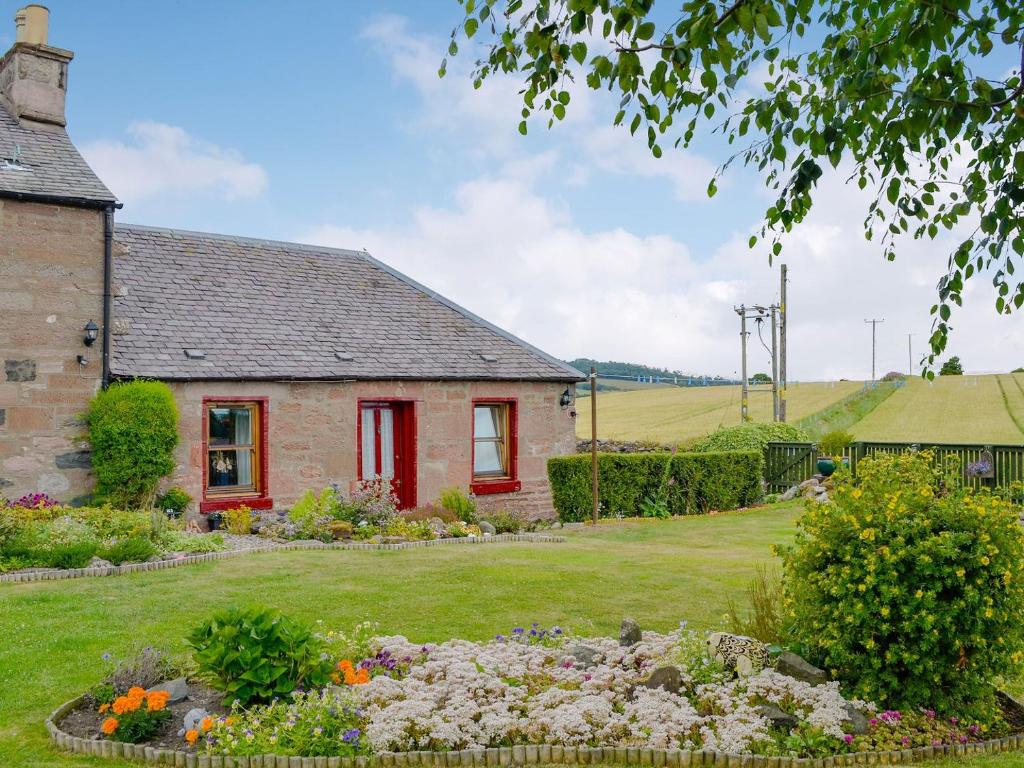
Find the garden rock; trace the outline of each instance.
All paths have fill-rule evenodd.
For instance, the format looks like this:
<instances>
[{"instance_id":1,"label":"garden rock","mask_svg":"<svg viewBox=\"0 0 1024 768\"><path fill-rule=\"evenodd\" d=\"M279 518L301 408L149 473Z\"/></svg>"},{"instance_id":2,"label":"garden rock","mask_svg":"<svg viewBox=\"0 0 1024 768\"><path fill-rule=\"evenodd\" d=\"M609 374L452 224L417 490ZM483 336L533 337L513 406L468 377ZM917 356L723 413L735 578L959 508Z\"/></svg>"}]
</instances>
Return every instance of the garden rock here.
<instances>
[{"instance_id":1,"label":"garden rock","mask_svg":"<svg viewBox=\"0 0 1024 768\"><path fill-rule=\"evenodd\" d=\"M87 567L92 568L102 568L113 567L113 563L97 556L94 556L89 562Z\"/></svg>"},{"instance_id":2,"label":"garden rock","mask_svg":"<svg viewBox=\"0 0 1024 768\"><path fill-rule=\"evenodd\" d=\"M444 521L437 517L432 517L428 522L428 524L433 533L439 537L447 537L447 526Z\"/></svg>"},{"instance_id":3,"label":"garden rock","mask_svg":"<svg viewBox=\"0 0 1024 768\"><path fill-rule=\"evenodd\" d=\"M869 722L868 718L851 704L847 702L846 707L847 718L849 723L849 729L852 734L861 735L868 733L869 729Z\"/></svg>"},{"instance_id":4,"label":"garden rock","mask_svg":"<svg viewBox=\"0 0 1024 768\"><path fill-rule=\"evenodd\" d=\"M183 719L183 727L177 734L182 737L189 730L200 731L200 722L210 714L206 710L201 708L191 708L185 715Z\"/></svg>"},{"instance_id":5,"label":"garden rock","mask_svg":"<svg viewBox=\"0 0 1024 768\"><path fill-rule=\"evenodd\" d=\"M485 520L480 520L478 525L482 533L486 535L496 535L496 529L494 525L489 522Z\"/></svg>"},{"instance_id":6,"label":"garden rock","mask_svg":"<svg viewBox=\"0 0 1024 768\"><path fill-rule=\"evenodd\" d=\"M154 554L147 559L146 562L150 563L161 562L165 557L159 554Z\"/></svg>"},{"instance_id":7,"label":"garden rock","mask_svg":"<svg viewBox=\"0 0 1024 768\"><path fill-rule=\"evenodd\" d=\"M822 504L827 503L830 497L827 491L823 491L823 492L819 494L814 497L815 502Z\"/></svg>"},{"instance_id":8,"label":"garden rock","mask_svg":"<svg viewBox=\"0 0 1024 768\"><path fill-rule=\"evenodd\" d=\"M749 637L719 632L710 635L707 641L709 655L728 669L735 671L738 675L745 676L759 671L768 666L769 662L768 646L755 639Z\"/></svg>"},{"instance_id":9,"label":"garden rock","mask_svg":"<svg viewBox=\"0 0 1024 768\"><path fill-rule=\"evenodd\" d=\"M672 665L655 669L650 676L643 684L646 688L653 689L661 688L671 693L676 694L682 689L682 682L680 670Z\"/></svg>"},{"instance_id":10,"label":"garden rock","mask_svg":"<svg viewBox=\"0 0 1024 768\"><path fill-rule=\"evenodd\" d=\"M188 697L188 687L185 677L181 677L163 682L147 690L147 694L157 691L166 691L168 694L167 704L174 704L184 700Z\"/></svg>"},{"instance_id":11,"label":"garden rock","mask_svg":"<svg viewBox=\"0 0 1024 768\"><path fill-rule=\"evenodd\" d=\"M793 715L786 712L776 705L771 703L766 703L756 707L757 713L769 721L772 727L783 729L788 731L799 725L799 719Z\"/></svg>"},{"instance_id":12,"label":"garden rock","mask_svg":"<svg viewBox=\"0 0 1024 768\"><path fill-rule=\"evenodd\" d=\"M789 651L783 651L776 661L775 668L780 673L813 685L823 684L829 680L825 672L806 661L798 655Z\"/></svg>"},{"instance_id":13,"label":"garden rock","mask_svg":"<svg viewBox=\"0 0 1024 768\"><path fill-rule=\"evenodd\" d=\"M799 486L795 485L790 487L787 491L780 496L780 501L790 501L796 498L799 493Z\"/></svg>"},{"instance_id":14,"label":"garden rock","mask_svg":"<svg viewBox=\"0 0 1024 768\"><path fill-rule=\"evenodd\" d=\"M582 669L592 668L598 664L597 658L601 652L587 646L581 645L577 645L570 650L569 654L575 661L575 667Z\"/></svg>"},{"instance_id":15,"label":"garden rock","mask_svg":"<svg viewBox=\"0 0 1024 768\"><path fill-rule=\"evenodd\" d=\"M624 618L620 628L619 645L623 647L630 647L640 642L642 638L641 629L637 622L629 618Z\"/></svg>"}]
</instances>

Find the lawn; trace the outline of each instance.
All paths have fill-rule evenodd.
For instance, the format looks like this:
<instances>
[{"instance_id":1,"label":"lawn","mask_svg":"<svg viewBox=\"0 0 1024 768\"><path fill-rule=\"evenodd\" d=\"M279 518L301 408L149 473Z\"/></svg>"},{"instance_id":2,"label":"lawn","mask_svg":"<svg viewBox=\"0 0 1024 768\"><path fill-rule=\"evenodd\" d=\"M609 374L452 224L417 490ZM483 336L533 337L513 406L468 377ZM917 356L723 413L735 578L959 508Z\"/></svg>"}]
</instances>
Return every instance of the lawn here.
<instances>
[{"instance_id":1,"label":"lawn","mask_svg":"<svg viewBox=\"0 0 1024 768\"><path fill-rule=\"evenodd\" d=\"M908 380L906 386L893 394L851 429L856 438L862 440L1021 444L1024 440L1024 432L1017 422L1024 425L1024 374L1001 374L1003 375L938 377L931 382L915 378Z\"/></svg>"},{"instance_id":2,"label":"lawn","mask_svg":"<svg viewBox=\"0 0 1024 768\"><path fill-rule=\"evenodd\" d=\"M684 388L674 387L630 392L598 393L598 437L606 439L644 440L671 442L690 441L710 433L722 426L732 426L740 423L740 386L715 386ZM821 410L841 399L862 389L863 382L792 383L788 389L787 411L788 420L794 422ZM752 387L748 399L751 417L755 421L772 421L771 386ZM577 399L577 436L581 439L590 439L590 400L582 397Z\"/></svg>"},{"instance_id":3,"label":"lawn","mask_svg":"<svg viewBox=\"0 0 1024 768\"><path fill-rule=\"evenodd\" d=\"M483 639L528 621L562 625L578 632L614 634L623 615L634 616L644 627L665 631L684 619L699 627L720 627L729 596L740 596L756 565L771 560L770 545L789 540L799 508L791 503L753 511L667 521L607 525L570 533L566 544L503 544L396 551L318 551L266 553L203 565L119 577L5 586L0 594L0 766L11 768L130 765L120 762L60 754L50 747L41 721L57 704L81 692L102 677L101 655L108 651L120 656L148 643L183 651L183 633L212 610L231 604L258 600L308 620L324 619L326 626L344 628L363 620L377 621L382 632L405 634L415 640L438 641L453 637ZM955 763L983 768L1024 765L1024 756L1004 755Z\"/></svg>"}]
</instances>

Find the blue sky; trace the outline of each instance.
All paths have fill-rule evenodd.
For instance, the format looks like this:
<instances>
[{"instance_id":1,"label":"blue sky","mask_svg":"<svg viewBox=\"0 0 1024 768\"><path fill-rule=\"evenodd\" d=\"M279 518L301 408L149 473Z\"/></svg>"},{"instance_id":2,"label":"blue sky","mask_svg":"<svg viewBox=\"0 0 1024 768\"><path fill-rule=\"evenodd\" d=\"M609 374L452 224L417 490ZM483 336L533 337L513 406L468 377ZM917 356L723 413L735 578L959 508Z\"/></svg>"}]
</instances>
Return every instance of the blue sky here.
<instances>
[{"instance_id":1,"label":"blue sky","mask_svg":"<svg viewBox=\"0 0 1024 768\"><path fill-rule=\"evenodd\" d=\"M449 33L462 16L455 0L423 2L105 2L51 0L50 43L76 52L69 78L68 131L90 163L125 203L121 221L368 248L379 257L556 355L616 358L729 375L737 368L738 329L731 305L773 301L778 281L764 254L744 246L768 199L753 173L730 172L713 201L703 195L711 173L729 149L714 137L655 162L642 142L609 125L617 101L607 94L577 87L567 122L550 131L537 121L525 139L515 132L519 108L515 82L499 80L473 92L465 73L471 57L459 55L443 82L435 76ZM880 332L879 369L907 368L906 333L924 350L932 288L946 259L941 245L909 244L897 265L888 265L859 233L864 202L837 177L823 179L821 210L786 251L792 274L792 369L798 378L865 377L870 365L870 337L862 318L886 317ZM953 344L970 370L999 370L1024 364L1019 320L994 318L990 293L979 285L958 320L962 334ZM0 3L0 49L12 41L14 3Z\"/></svg>"}]
</instances>

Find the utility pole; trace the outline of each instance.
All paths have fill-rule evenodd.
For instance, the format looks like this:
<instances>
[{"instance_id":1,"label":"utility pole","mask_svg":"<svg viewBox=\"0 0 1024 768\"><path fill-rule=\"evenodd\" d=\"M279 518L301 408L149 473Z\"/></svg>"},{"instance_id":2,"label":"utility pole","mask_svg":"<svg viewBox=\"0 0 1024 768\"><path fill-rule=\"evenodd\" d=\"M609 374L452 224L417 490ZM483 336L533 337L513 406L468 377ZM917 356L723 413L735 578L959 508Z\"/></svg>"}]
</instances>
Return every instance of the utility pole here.
<instances>
[{"instance_id":1,"label":"utility pole","mask_svg":"<svg viewBox=\"0 0 1024 768\"><path fill-rule=\"evenodd\" d=\"M908 334L908 375L913 376L912 348L911 344L912 334Z\"/></svg>"},{"instance_id":2,"label":"utility pole","mask_svg":"<svg viewBox=\"0 0 1024 768\"><path fill-rule=\"evenodd\" d=\"M865 319L864 322L872 324L872 367L871 380L873 384L876 379L876 370L875 366L876 360L876 332L877 324L884 322L884 319Z\"/></svg>"},{"instance_id":3,"label":"utility pole","mask_svg":"<svg viewBox=\"0 0 1024 768\"><path fill-rule=\"evenodd\" d=\"M787 264L781 264L781 278L779 312L779 355L778 398L778 420L786 423L787 356L787 325L788 307L786 299L787 273Z\"/></svg>"},{"instance_id":4,"label":"utility pole","mask_svg":"<svg viewBox=\"0 0 1024 768\"><path fill-rule=\"evenodd\" d=\"M746 328L747 312L745 305L741 305L736 311L740 316L741 320L741 417L741 423L745 423L749 421L748 403L748 384L747 361L747 332Z\"/></svg>"},{"instance_id":5,"label":"utility pole","mask_svg":"<svg viewBox=\"0 0 1024 768\"><path fill-rule=\"evenodd\" d=\"M779 415L779 393L778 370L777 326L777 321L778 307L774 305L770 306L771 316L771 325L772 383L773 421L777 422L780 420Z\"/></svg>"},{"instance_id":6,"label":"utility pole","mask_svg":"<svg viewBox=\"0 0 1024 768\"><path fill-rule=\"evenodd\" d=\"M595 366L591 366L590 378L591 388L591 428L592 432L591 447L592 475L592 506L593 524L597 524L599 520L599 494L597 442L597 374Z\"/></svg>"}]
</instances>

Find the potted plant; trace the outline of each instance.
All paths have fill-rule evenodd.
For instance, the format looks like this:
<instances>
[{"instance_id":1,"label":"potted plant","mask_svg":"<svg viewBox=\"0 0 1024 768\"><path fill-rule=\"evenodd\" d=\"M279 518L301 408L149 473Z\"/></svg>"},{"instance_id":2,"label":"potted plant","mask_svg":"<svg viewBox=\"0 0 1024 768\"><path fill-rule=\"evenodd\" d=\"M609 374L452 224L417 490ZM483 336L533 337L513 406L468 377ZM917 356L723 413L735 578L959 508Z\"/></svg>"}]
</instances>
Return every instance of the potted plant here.
<instances>
[{"instance_id":1,"label":"potted plant","mask_svg":"<svg viewBox=\"0 0 1024 768\"><path fill-rule=\"evenodd\" d=\"M172 487L156 499L155 506L164 512L169 519L176 519L182 516L193 499L184 489L177 487Z\"/></svg>"},{"instance_id":2,"label":"potted plant","mask_svg":"<svg viewBox=\"0 0 1024 768\"><path fill-rule=\"evenodd\" d=\"M221 528L223 521L223 514L219 511L212 511L207 514L207 520L210 532L216 531Z\"/></svg>"},{"instance_id":3,"label":"potted plant","mask_svg":"<svg viewBox=\"0 0 1024 768\"><path fill-rule=\"evenodd\" d=\"M833 430L822 436L818 443L819 455L817 462L817 469L822 476L829 477L834 473L838 463L844 459L843 455L846 449L854 439L853 435L843 430Z\"/></svg>"}]
</instances>

